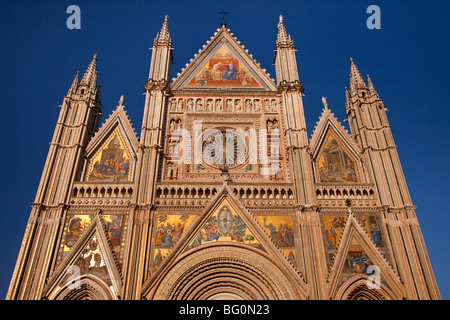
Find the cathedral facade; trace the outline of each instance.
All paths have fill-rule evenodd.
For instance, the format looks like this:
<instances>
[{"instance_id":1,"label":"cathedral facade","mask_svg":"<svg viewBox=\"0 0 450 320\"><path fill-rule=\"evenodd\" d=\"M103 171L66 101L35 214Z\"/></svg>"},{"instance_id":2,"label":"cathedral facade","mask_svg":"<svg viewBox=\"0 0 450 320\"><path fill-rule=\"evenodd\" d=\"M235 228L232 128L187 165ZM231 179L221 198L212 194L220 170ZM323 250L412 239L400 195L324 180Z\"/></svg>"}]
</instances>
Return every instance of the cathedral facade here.
<instances>
[{"instance_id":1,"label":"cathedral facade","mask_svg":"<svg viewBox=\"0 0 450 320\"><path fill-rule=\"evenodd\" d=\"M273 300L277 299L314 300L374 299L381 300L418 299L440 299L440 295L399 159L384 105L369 77L365 80L350 57L349 86L346 90L346 114L351 133L336 119L323 97L324 107L316 126L308 139L302 99L303 87L299 79L294 45L280 17L275 52L276 80L272 79L223 23L180 73L171 79L172 46L167 17L154 41L148 80L144 85L145 99L141 133L138 137L125 110L123 95L109 117L101 122L101 86L97 85L96 54L80 79L78 72L63 100L43 172L7 295L7 299L176 300L213 299Z\"/></svg>"}]
</instances>

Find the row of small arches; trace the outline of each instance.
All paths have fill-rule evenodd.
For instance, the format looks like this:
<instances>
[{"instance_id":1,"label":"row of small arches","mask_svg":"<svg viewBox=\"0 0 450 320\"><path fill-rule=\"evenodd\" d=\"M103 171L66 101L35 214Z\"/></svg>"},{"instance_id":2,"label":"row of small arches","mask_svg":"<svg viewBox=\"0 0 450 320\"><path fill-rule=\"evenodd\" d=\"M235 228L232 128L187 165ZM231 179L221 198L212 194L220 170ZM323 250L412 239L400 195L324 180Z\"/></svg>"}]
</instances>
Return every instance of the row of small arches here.
<instances>
[{"instance_id":1,"label":"row of small arches","mask_svg":"<svg viewBox=\"0 0 450 320\"><path fill-rule=\"evenodd\" d=\"M133 188L130 186L125 186L123 187L74 187L72 193L73 197L78 198L98 198L109 197L124 198L128 198L132 196L133 192Z\"/></svg>"},{"instance_id":2,"label":"row of small arches","mask_svg":"<svg viewBox=\"0 0 450 320\"><path fill-rule=\"evenodd\" d=\"M337 189L331 188L316 188L316 197L319 199L326 199L341 198L350 197L360 199L373 199L375 195L375 191L371 188L367 189L368 188L359 189L361 188L347 188L343 189L335 188Z\"/></svg>"}]
</instances>

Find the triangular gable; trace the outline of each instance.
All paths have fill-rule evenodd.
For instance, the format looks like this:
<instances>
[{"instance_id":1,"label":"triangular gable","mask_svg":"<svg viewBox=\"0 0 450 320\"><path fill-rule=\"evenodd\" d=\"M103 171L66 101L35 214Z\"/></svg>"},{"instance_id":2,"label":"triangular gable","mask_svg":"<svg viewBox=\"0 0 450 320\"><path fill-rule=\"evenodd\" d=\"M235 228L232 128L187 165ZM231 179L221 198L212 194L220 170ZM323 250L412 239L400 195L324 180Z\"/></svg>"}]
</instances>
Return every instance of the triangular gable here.
<instances>
[{"instance_id":1,"label":"triangular gable","mask_svg":"<svg viewBox=\"0 0 450 320\"><path fill-rule=\"evenodd\" d=\"M122 276L119 263L108 233L106 226L98 212L94 217L89 226L67 256L63 260L51 277L49 278L44 295L51 299L56 296L60 292L70 286L76 286L76 282L82 278L89 277L100 283L104 284L106 288L110 288L112 296L119 297L122 289Z\"/></svg>"},{"instance_id":2,"label":"triangular gable","mask_svg":"<svg viewBox=\"0 0 450 320\"><path fill-rule=\"evenodd\" d=\"M330 298L334 296L341 286L349 283L356 279L362 278L367 279L373 275L373 270L367 268L370 266L377 266L381 282L378 285L388 291L392 291L397 297L402 297L403 293L403 286L398 276L385 258L377 248L375 244L353 214L349 214L344 228L342 231L335 256L333 260L333 264L328 275L329 291Z\"/></svg>"},{"instance_id":3,"label":"triangular gable","mask_svg":"<svg viewBox=\"0 0 450 320\"><path fill-rule=\"evenodd\" d=\"M229 33L229 29L222 27L215 34L191 61L173 81L172 90L216 90L224 89L243 90L276 91L276 86L274 80L269 77L265 70L260 68L258 63L248 53L236 38Z\"/></svg>"},{"instance_id":4,"label":"triangular gable","mask_svg":"<svg viewBox=\"0 0 450 320\"><path fill-rule=\"evenodd\" d=\"M56 268L72 250L84 233L89 227L96 214L94 210L81 211L77 210L69 210L66 216L66 222L65 224L59 251L55 267ZM102 220L106 226L106 230L114 251L117 256L119 263L122 263L124 247L124 241L126 234L126 228L128 217L128 213L112 211L111 212L102 212Z\"/></svg>"},{"instance_id":5,"label":"triangular gable","mask_svg":"<svg viewBox=\"0 0 450 320\"><path fill-rule=\"evenodd\" d=\"M210 242L234 243L259 249L262 253L271 257L282 268L288 273L290 273L303 291L306 296L307 289L301 274L269 237L258 222L239 201L234 195L229 187L224 184L208 205L200 216L199 215L189 228L181 237L176 244L162 261L159 267L145 282L143 292L150 290L150 285L163 275L176 261L178 256L184 255Z\"/></svg>"},{"instance_id":6,"label":"triangular gable","mask_svg":"<svg viewBox=\"0 0 450 320\"><path fill-rule=\"evenodd\" d=\"M319 121L316 126L310 141L310 146L314 163L315 174L317 182L367 182L362 164L361 149L344 128L332 113L330 109L325 108L322 113Z\"/></svg>"},{"instance_id":7,"label":"triangular gable","mask_svg":"<svg viewBox=\"0 0 450 320\"><path fill-rule=\"evenodd\" d=\"M261 245L235 208L230 203L226 198L222 202L209 217L203 225L195 238L190 244L189 248L194 248L206 243L217 241L233 242L240 243L256 247L264 250Z\"/></svg>"},{"instance_id":8,"label":"triangular gable","mask_svg":"<svg viewBox=\"0 0 450 320\"><path fill-rule=\"evenodd\" d=\"M89 143L86 149L86 156L88 160L84 178L87 181L132 181L134 166L137 154L138 142L136 134L122 105L118 105L116 109L105 122Z\"/></svg>"}]
</instances>

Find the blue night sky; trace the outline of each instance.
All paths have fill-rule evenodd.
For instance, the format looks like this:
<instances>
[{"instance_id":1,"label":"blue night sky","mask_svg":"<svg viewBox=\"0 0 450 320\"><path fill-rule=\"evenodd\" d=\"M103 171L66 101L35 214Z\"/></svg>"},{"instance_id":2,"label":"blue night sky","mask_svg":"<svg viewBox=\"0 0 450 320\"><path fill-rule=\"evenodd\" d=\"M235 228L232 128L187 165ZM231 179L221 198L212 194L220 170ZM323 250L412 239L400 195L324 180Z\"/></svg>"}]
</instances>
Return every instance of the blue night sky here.
<instances>
[{"instance_id":1,"label":"blue night sky","mask_svg":"<svg viewBox=\"0 0 450 320\"><path fill-rule=\"evenodd\" d=\"M327 97L329 106L341 122L345 116L345 88L348 84L349 56L353 58L363 76L369 74L388 111L388 116L409 188L438 283L443 299L450 299L450 276L447 267L450 261L447 239L450 223L447 200L449 173L449 146L448 139L450 70L449 57L450 42L448 13L450 9L450 1L386 1L382 0L304 1L167 1L42 1L2 0L0 4L0 58L1 162L3 180L1 184L2 207L0 228L2 260L0 267L0 299L5 298L26 225L45 161L62 100L78 70L84 72L94 53L98 54L98 79L102 86L103 120L109 115L117 104L120 96L124 93L126 109L139 135L144 104L143 85L147 79L151 54L149 49L167 13L174 52L173 78L220 26L222 9L227 10L227 26L271 75L275 79L273 62L278 18L282 13L286 28L296 45L300 79L305 88L304 106L309 137L322 110L321 96ZM366 26L367 6L377 4L381 10L381 30L369 30ZM73 3L81 8L81 30L68 30L66 8Z\"/></svg>"}]
</instances>

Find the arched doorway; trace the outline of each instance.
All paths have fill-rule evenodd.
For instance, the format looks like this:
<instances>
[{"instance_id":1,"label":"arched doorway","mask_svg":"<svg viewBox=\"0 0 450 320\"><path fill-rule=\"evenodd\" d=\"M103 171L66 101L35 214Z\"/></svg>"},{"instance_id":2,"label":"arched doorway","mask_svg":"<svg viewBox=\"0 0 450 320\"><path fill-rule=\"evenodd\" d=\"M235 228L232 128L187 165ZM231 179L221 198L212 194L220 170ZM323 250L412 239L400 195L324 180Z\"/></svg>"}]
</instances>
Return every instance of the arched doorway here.
<instances>
[{"instance_id":1,"label":"arched doorway","mask_svg":"<svg viewBox=\"0 0 450 320\"><path fill-rule=\"evenodd\" d=\"M83 275L82 277L78 279L79 285L74 288L68 287L67 285L62 288L54 294L50 295L52 300L112 300L116 299L106 284L102 281L96 277Z\"/></svg>"},{"instance_id":2,"label":"arched doorway","mask_svg":"<svg viewBox=\"0 0 450 320\"><path fill-rule=\"evenodd\" d=\"M153 293L147 295L147 299L164 300L216 300L220 299L235 300L274 300L303 299L295 283L288 274L272 259L266 254L259 250L238 244L221 242L206 245L190 250L178 258L161 278L154 288Z\"/></svg>"},{"instance_id":3,"label":"arched doorway","mask_svg":"<svg viewBox=\"0 0 450 320\"><path fill-rule=\"evenodd\" d=\"M379 288L368 288L367 283L369 277L364 275L360 275L349 279L340 287L333 299L336 300L401 300L402 296L398 296L384 284L380 284Z\"/></svg>"}]
</instances>

